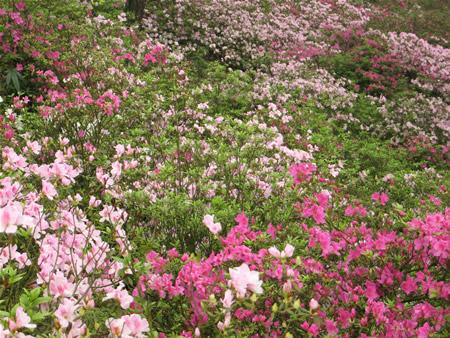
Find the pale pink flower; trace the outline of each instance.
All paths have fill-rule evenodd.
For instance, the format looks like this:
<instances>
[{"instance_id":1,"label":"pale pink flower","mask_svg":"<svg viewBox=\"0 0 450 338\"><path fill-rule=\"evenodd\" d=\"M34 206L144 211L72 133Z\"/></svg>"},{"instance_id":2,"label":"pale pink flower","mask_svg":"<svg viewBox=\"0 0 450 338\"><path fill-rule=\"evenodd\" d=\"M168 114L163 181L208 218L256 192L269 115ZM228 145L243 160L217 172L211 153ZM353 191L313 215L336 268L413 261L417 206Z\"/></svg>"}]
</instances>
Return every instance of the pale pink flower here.
<instances>
[{"instance_id":1,"label":"pale pink flower","mask_svg":"<svg viewBox=\"0 0 450 338\"><path fill-rule=\"evenodd\" d=\"M42 148L38 142L34 141L35 142L27 141L27 147L30 148L33 153L37 155L39 154Z\"/></svg>"},{"instance_id":2,"label":"pale pink flower","mask_svg":"<svg viewBox=\"0 0 450 338\"><path fill-rule=\"evenodd\" d=\"M10 331L4 328L4 327L0 322L0 338L6 338L10 337Z\"/></svg>"},{"instance_id":3,"label":"pale pink flower","mask_svg":"<svg viewBox=\"0 0 450 338\"><path fill-rule=\"evenodd\" d=\"M125 149L124 145L120 144L118 144L115 146L116 154L119 157L123 155L125 151Z\"/></svg>"},{"instance_id":4,"label":"pale pink flower","mask_svg":"<svg viewBox=\"0 0 450 338\"><path fill-rule=\"evenodd\" d=\"M5 233L14 233L17 231L17 227L21 225L32 226L33 224L33 220L31 217L23 215L23 209L20 203L15 203L6 206L0 209L0 233L4 232Z\"/></svg>"},{"instance_id":5,"label":"pale pink flower","mask_svg":"<svg viewBox=\"0 0 450 338\"><path fill-rule=\"evenodd\" d=\"M138 338L142 338L146 336L145 333L149 331L149 325L146 319L141 318L138 314L132 314L130 315L125 315L118 319L110 319L106 321L106 324L114 338L117 337L129 338L133 337Z\"/></svg>"},{"instance_id":6,"label":"pale pink flower","mask_svg":"<svg viewBox=\"0 0 450 338\"><path fill-rule=\"evenodd\" d=\"M231 308L231 307L234 302L233 295L232 291L228 289L228 290L225 291L224 298L222 299L221 300L223 306L227 309Z\"/></svg>"},{"instance_id":7,"label":"pale pink flower","mask_svg":"<svg viewBox=\"0 0 450 338\"><path fill-rule=\"evenodd\" d=\"M318 309L319 307L319 303L313 298L312 298L309 303L309 308L313 311Z\"/></svg>"},{"instance_id":8,"label":"pale pink flower","mask_svg":"<svg viewBox=\"0 0 450 338\"><path fill-rule=\"evenodd\" d=\"M45 180L43 180L42 183L42 191L46 197L50 200L54 200L52 199L58 195L58 194L53 184Z\"/></svg>"},{"instance_id":9,"label":"pale pink flower","mask_svg":"<svg viewBox=\"0 0 450 338\"><path fill-rule=\"evenodd\" d=\"M79 306L75 305L75 302L69 299L65 298L61 304L60 304L55 312L55 317L57 318L58 322L62 328L65 328L76 319L77 315L76 311L78 310Z\"/></svg>"},{"instance_id":10,"label":"pale pink flower","mask_svg":"<svg viewBox=\"0 0 450 338\"><path fill-rule=\"evenodd\" d=\"M101 201L96 199L95 196L90 196L89 202L89 206L94 208L98 207L101 203Z\"/></svg>"},{"instance_id":11,"label":"pale pink flower","mask_svg":"<svg viewBox=\"0 0 450 338\"><path fill-rule=\"evenodd\" d=\"M31 323L31 319L20 305L16 310L15 319L16 320L9 320L9 328L11 331L15 331L20 329L23 328L33 329L37 326L36 325Z\"/></svg>"},{"instance_id":12,"label":"pale pink flower","mask_svg":"<svg viewBox=\"0 0 450 338\"><path fill-rule=\"evenodd\" d=\"M223 331L230 326L231 319L231 315L228 311L225 315L225 317L224 322L220 321L218 322L217 326L220 331Z\"/></svg>"},{"instance_id":13,"label":"pale pink flower","mask_svg":"<svg viewBox=\"0 0 450 338\"><path fill-rule=\"evenodd\" d=\"M292 291L292 282L289 280L283 284L283 291L288 294Z\"/></svg>"},{"instance_id":14,"label":"pale pink flower","mask_svg":"<svg viewBox=\"0 0 450 338\"><path fill-rule=\"evenodd\" d=\"M124 286L123 284L118 287L118 288L111 291L106 294L106 297L103 298L103 301L110 300L108 299L113 299L117 300L122 308L123 309L128 309L133 301L133 297L129 295L129 293L125 290L123 290Z\"/></svg>"},{"instance_id":15,"label":"pale pink flower","mask_svg":"<svg viewBox=\"0 0 450 338\"><path fill-rule=\"evenodd\" d=\"M214 223L214 216L212 215L205 215L203 219L203 222L205 226L207 226L210 231L214 234L218 234L222 229L221 224L217 222L218 223Z\"/></svg>"},{"instance_id":16,"label":"pale pink flower","mask_svg":"<svg viewBox=\"0 0 450 338\"><path fill-rule=\"evenodd\" d=\"M124 330L124 320L120 318L118 319L114 319L110 318L105 323L109 330L113 338L114 337L120 337L124 336L122 334Z\"/></svg>"},{"instance_id":17,"label":"pale pink flower","mask_svg":"<svg viewBox=\"0 0 450 338\"><path fill-rule=\"evenodd\" d=\"M292 257L295 249L292 245L288 244L285 247L284 252L286 257Z\"/></svg>"},{"instance_id":18,"label":"pale pink flower","mask_svg":"<svg viewBox=\"0 0 450 338\"><path fill-rule=\"evenodd\" d=\"M60 270L54 276L50 283L49 288L50 294L56 297L68 297L72 295L74 289L74 285L71 282L70 283Z\"/></svg>"},{"instance_id":19,"label":"pale pink flower","mask_svg":"<svg viewBox=\"0 0 450 338\"><path fill-rule=\"evenodd\" d=\"M272 247L268 250L271 255L277 258L293 257L292 256L295 248L292 245L288 244L287 243L284 250L280 252L276 247Z\"/></svg>"},{"instance_id":20,"label":"pale pink flower","mask_svg":"<svg viewBox=\"0 0 450 338\"><path fill-rule=\"evenodd\" d=\"M247 289L257 294L263 293L263 289L261 288L262 282L259 278L259 272L250 270L247 264L243 263L241 266L234 268L230 268L229 271L231 278L231 284L236 290L238 298L244 298L246 293Z\"/></svg>"}]
</instances>

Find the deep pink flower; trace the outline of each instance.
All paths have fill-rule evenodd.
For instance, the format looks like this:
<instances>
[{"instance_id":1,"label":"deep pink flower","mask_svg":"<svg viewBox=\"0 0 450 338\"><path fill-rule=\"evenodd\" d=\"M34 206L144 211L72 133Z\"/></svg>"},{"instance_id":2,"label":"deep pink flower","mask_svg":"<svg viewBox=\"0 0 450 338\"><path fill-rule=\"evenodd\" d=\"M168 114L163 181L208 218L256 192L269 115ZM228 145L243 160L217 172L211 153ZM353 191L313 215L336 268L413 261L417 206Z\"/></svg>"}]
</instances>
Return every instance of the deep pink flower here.
<instances>
[{"instance_id":1,"label":"deep pink flower","mask_svg":"<svg viewBox=\"0 0 450 338\"><path fill-rule=\"evenodd\" d=\"M403 291L407 294L409 294L416 291L417 289L417 285L414 279L409 276L408 276L406 280L400 284Z\"/></svg>"},{"instance_id":2,"label":"deep pink flower","mask_svg":"<svg viewBox=\"0 0 450 338\"><path fill-rule=\"evenodd\" d=\"M317 167L313 164L309 163L302 163L294 165L293 165L289 168L289 172L293 178L294 180L294 184L299 184L301 183L310 181L312 177L312 174L316 171Z\"/></svg>"}]
</instances>

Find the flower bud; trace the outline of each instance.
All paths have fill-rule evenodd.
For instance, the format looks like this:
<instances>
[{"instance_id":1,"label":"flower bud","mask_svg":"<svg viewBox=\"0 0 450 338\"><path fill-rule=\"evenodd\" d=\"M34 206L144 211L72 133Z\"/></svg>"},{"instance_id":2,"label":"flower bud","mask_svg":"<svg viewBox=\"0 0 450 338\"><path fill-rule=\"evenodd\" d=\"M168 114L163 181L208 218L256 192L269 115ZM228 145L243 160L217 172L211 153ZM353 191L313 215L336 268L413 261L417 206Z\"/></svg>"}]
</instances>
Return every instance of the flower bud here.
<instances>
[{"instance_id":1,"label":"flower bud","mask_svg":"<svg viewBox=\"0 0 450 338\"><path fill-rule=\"evenodd\" d=\"M319 303L313 298L312 298L309 303L310 310L313 311L317 310L319 307Z\"/></svg>"},{"instance_id":2,"label":"flower bud","mask_svg":"<svg viewBox=\"0 0 450 338\"><path fill-rule=\"evenodd\" d=\"M278 306L275 302L272 306L272 313L274 313L278 312Z\"/></svg>"}]
</instances>

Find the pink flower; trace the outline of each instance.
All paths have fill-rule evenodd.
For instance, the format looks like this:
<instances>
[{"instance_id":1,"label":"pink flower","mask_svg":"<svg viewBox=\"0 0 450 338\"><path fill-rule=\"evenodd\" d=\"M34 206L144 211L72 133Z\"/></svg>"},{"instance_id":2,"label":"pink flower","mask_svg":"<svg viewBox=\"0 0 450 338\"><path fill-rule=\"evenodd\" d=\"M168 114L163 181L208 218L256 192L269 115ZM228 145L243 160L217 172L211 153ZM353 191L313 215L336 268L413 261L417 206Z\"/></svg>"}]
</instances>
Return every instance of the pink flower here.
<instances>
[{"instance_id":1,"label":"pink flower","mask_svg":"<svg viewBox=\"0 0 450 338\"><path fill-rule=\"evenodd\" d=\"M20 1L14 5L16 6L16 7L18 11L22 11L25 10L26 6L24 2L25 1Z\"/></svg>"},{"instance_id":2,"label":"pink flower","mask_svg":"<svg viewBox=\"0 0 450 338\"><path fill-rule=\"evenodd\" d=\"M74 289L74 285L68 281L61 271L58 271L50 282L49 288L50 294L56 297L68 297L72 295Z\"/></svg>"},{"instance_id":3,"label":"pink flower","mask_svg":"<svg viewBox=\"0 0 450 338\"><path fill-rule=\"evenodd\" d=\"M128 309L133 301L133 297L129 295L129 293L125 290L123 290L124 286L123 284L118 287L118 288L111 291L106 294L106 297L103 298L103 301L110 300L108 299L113 299L117 300L122 308L123 309Z\"/></svg>"},{"instance_id":4,"label":"pink flower","mask_svg":"<svg viewBox=\"0 0 450 338\"><path fill-rule=\"evenodd\" d=\"M89 202L89 206L95 208L99 206L100 206L101 202L101 201L96 199L95 196L90 196Z\"/></svg>"},{"instance_id":5,"label":"pink flower","mask_svg":"<svg viewBox=\"0 0 450 338\"><path fill-rule=\"evenodd\" d=\"M48 51L46 54L49 59L54 60L55 60L55 61L59 59L60 55L61 54L57 51Z\"/></svg>"},{"instance_id":6,"label":"pink flower","mask_svg":"<svg viewBox=\"0 0 450 338\"><path fill-rule=\"evenodd\" d=\"M129 338L133 337L138 338L143 338L147 335L144 333L149 331L149 325L146 319L141 318L138 314L132 314L130 315L125 315L118 319L113 319L111 318L106 321L106 325L109 329L113 337L118 337Z\"/></svg>"},{"instance_id":7,"label":"pink flower","mask_svg":"<svg viewBox=\"0 0 450 338\"><path fill-rule=\"evenodd\" d=\"M317 310L319 307L319 303L313 298L312 298L309 303L309 308L313 311Z\"/></svg>"},{"instance_id":8,"label":"pink flower","mask_svg":"<svg viewBox=\"0 0 450 338\"><path fill-rule=\"evenodd\" d=\"M45 180L43 180L42 183L42 191L46 197L50 200L53 200L54 197L58 195L58 194L53 184Z\"/></svg>"},{"instance_id":9,"label":"pink flower","mask_svg":"<svg viewBox=\"0 0 450 338\"><path fill-rule=\"evenodd\" d=\"M4 328L2 324L0 322L0 338L5 338L10 337L10 331ZM1 13L1 8L0 11Z\"/></svg>"},{"instance_id":10,"label":"pink flower","mask_svg":"<svg viewBox=\"0 0 450 338\"><path fill-rule=\"evenodd\" d=\"M179 254L176 248L173 248L167 251L167 255L172 258L176 258L179 257Z\"/></svg>"},{"instance_id":11,"label":"pink flower","mask_svg":"<svg viewBox=\"0 0 450 338\"><path fill-rule=\"evenodd\" d=\"M294 184L299 184L303 182L307 182L312 179L312 174L316 171L317 167L313 164L309 163L302 163L293 165L289 168L289 172L293 178L294 180Z\"/></svg>"},{"instance_id":12,"label":"pink flower","mask_svg":"<svg viewBox=\"0 0 450 338\"><path fill-rule=\"evenodd\" d=\"M11 331L15 331L22 328L34 329L36 326L35 324L31 324L31 319L20 305L16 310L15 319L15 321L11 320L9 322L9 328Z\"/></svg>"},{"instance_id":13,"label":"pink flower","mask_svg":"<svg viewBox=\"0 0 450 338\"><path fill-rule=\"evenodd\" d=\"M325 321L325 325L328 335L333 336L333 335L337 335L338 331L338 329L335 322L331 320L327 319Z\"/></svg>"},{"instance_id":14,"label":"pink flower","mask_svg":"<svg viewBox=\"0 0 450 338\"><path fill-rule=\"evenodd\" d=\"M314 337L319 335L319 330L320 332L319 326L316 324L312 324L307 331Z\"/></svg>"},{"instance_id":15,"label":"pink flower","mask_svg":"<svg viewBox=\"0 0 450 338\"><path fill-rule=\"evenodd\" d=\"M212 215L205 215L203 219L203 222L206 227L214 234L218 234L222 229L221 224L219 223L214 223L214 216Z\"/></svg>"},{"instance_id":16,"label":"pink flower","mask_svg":"<svg viewBox=\"0 0 450 338\"><path fill-rule=\"evenodd\" d=\"M372 282L368 281L366 283L366 289L365 294L368 299L369 300L373 300L378 298L379 296L378 292L377 294L376 284Z\"/></svg>"},{"instance_id":17,"label":"pink flower","mask_svg":"<svg viewBox=\"0 0 450 338\"><path fill-rule=\"evenodd\" d=\"M230 326L231 320L231 316L230 312L227 312L225 315L225 317L224 322L220 321L221 322L218 322L217 326L220 331L223 331Z\"/></svg>"},{"instance_id":18,"label":"pink flower","mask_svg":"<svg viewBox=\"0 0 450 338\"><path fill-rule=\"evenodd\" d=\"M431 329L430 325L426 322L423 326L417 329L417 338L428 338L430 333Z\"/></svg>"},{"instance_id":19,"label":"pink flower","mask_svg":"<svg viewBox=\"0 0 450 338\"><path fill-rule=\"evenodd\" d=\"M223 299L221 299L222 305L227 309L231 308L232 304L234 303L233 296L233 295L232 291L228 289L228 290L225 291L225 294Z\"/></svg>"},{"instance_id":20,"label":"pink flower","mask_svg":"<svg viewBox=\"0 0 450 338\"><path fill-rule=\"evenodd\" d=\"M292 290L292 284L291 280L289 280L284 283L282 288L284 293L289 294Z\"/></svg>"},{"instance_id":21,"label":"pink flower","mask_svg":"<svg viewBox=\"0 0 450 338\"><path fill-rule=\"evenodd\" d=\"M276 247L272 247L268 250L271 255L277 258L292 257L293 253L295 248L292 245L288 244L287 243L284 250L280 252Z\"/></svg>"},{"instance_id":22,"label":"pink flower","mask_svg":"<svg viewBox=\"0 0 450 338\"><path fill-rule=\"evenodd\" d=\"M231 278L231 285L236 289L238 298L244 298L246 293L247 289L257 294L263 293L263 290L261 286L263 282L259 278L259 272L250 270L247 264L243 263L241 266L234 268L230 268L229 271Z\"/></svg>"},{"instance_id":23,"label":"pink flower","mask_svg":"<svg viewBox=\"0 0 450 338\"><path fill-rule=\"evenodd\" d=\"M118 144L114 147L116 151L116 155L119 157L121 156L125 153L125 149L124 145L120 144Z\"/></svg>"},{"instance_id":24,"label":"pink flower","mask_svg":"<svg viewBox=\"0 0 450 338\"><path fill-rule=\"evenodd\" d=\"M385 193L374 192L371 197L373 201L379 201L382 206L386 205L386 204L389 200L389 196Z\"/></svg>"},{"instance_id":25,"label":"pink flower","mask_svg":"<svg viewBox=\"0 0 450 338\"><path fill-rule=\"evenodd\" d=\"M27 147L31 149L32 152L37 155L41 152L42 147L41 146L38 142L34 141L35 142L27 141Z\"/></svg>"},{"instance_id":26,"label":"pink flower","mask_svg":"<svg viewBox=\"0 0 450 338\"><path fill-rule=\"evenodd\" d=\"M143 333L148 331L149 329L149 325L146 319L141 318L138 314L134 314L130 315L121 317L124 321L126 327L131 331L131 335L135 337L138 337L143 336Z\"/></svg>"},{"instance_id":27,"label":"pink flower","mask_svg":"<svg viewBox=\"0 0 450 338\"><path fill-rule=\"evenodd\" d=\"M414 279L408 276L406 280L407 281L402 282L400 286L401 286L402 290L407 294L409 294L416 291L417 289L417 285Z\"/></svg>"},{"instance_id":28,"label":"pink flower","mask_svg":"<svg viewBox=\"0 0 450 338\"><path fill-rule=\"evenodd\" d=\"M314 220L317 224L324 224L325 222L325 211L323 207L318 205L313 205L311 208L311 214Z\"/></svg>"},{"instance_id":29,"label":"pink flower","mask_svg":"<svg viewBox=\"0 0 450 338\"><path fill-rule=\"evenodd\" d=\"M69 323L71 323L76 319L77 315L76 311L78 310L79 306L75 305L75 302L69 299L65 298L62 302L58 307L58 308L55 312L55 316L57 319L59 323L62 328L65 328L69 326Z\"/></svg>"},{"instance_id":30,"label":"pink flower","mask_svg":"<svg viewBox=\"0 0 450 338\"><path fill-rule=\"evenodd\" d=\"M274 240L276 238L277 230L271 223L268 226L268 228L266 232L271 236L272 240Z\"/></svg>"},{"instance_id":31,"label":"pink flower","mask_svg":"<svg viewBox=\"0 0 450 338\"><path fill-rule=\"evenodd\" d=\"M380 196L380 201L381 205L384 205L382 206L386 205L386 204L389 200L389 198L387 194L385 193L381 193Z\"/></svg>"},{"instance_id":32,"label":"pink flower","mask_svg":"<svg viewBox=\"0 0 450 338\"><path fill-rule=\"evenodd\" d=\"M23 215L22 210L22 206L16 202L16 203L0 208L0 233L4 232L5 233L14 233L17 231L17 227L21 225L25 225L29 227L33 225L33 220L31 217Z\"/></svg>"}]
</instances>

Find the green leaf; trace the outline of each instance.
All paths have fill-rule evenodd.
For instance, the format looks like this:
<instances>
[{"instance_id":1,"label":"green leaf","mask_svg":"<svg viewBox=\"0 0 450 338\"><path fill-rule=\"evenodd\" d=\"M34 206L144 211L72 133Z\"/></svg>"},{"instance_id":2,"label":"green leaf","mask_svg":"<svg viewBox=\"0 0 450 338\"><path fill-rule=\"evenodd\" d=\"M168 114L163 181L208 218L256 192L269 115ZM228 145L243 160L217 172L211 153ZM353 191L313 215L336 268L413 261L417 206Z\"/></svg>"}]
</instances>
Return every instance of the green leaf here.
<instances>
[{"instance_id":1,"label":"green leaf","mask_svg":"<svg viewBox=\"0 0 450 338\"><path fill-rule=\"evenodd\" d=\"M19 79L22 79L22 77L20 73L14 68L12 68L8 70L6 74L6 83L8 87L9 85L10 87L11 81L16 91L19 92L20 90L20 83Z\"/></svg>"}]
</instances>

